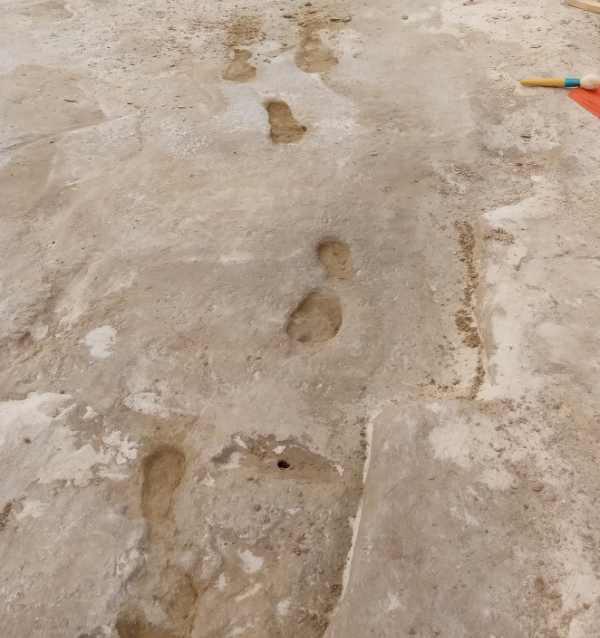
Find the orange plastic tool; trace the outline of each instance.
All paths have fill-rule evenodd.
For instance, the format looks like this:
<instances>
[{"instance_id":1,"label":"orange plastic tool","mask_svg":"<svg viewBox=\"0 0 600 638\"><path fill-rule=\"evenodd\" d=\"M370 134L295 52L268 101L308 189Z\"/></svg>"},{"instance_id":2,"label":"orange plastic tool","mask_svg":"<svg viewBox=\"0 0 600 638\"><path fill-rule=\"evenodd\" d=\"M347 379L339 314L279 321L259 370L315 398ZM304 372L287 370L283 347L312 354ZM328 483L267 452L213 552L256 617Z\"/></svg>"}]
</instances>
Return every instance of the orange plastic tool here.
<instances>
[{"instance_id":1,"label":"orange plastic tool","mask_svg":"<svg viewBox=\"0 0 600 638\"><path fill-rule=\"evenodd\" d=\"M580 88L576 88L567 95L581 106L593 114L600 118L600 88L593 90L587 90Z\"/></svg>"}]
</instances>

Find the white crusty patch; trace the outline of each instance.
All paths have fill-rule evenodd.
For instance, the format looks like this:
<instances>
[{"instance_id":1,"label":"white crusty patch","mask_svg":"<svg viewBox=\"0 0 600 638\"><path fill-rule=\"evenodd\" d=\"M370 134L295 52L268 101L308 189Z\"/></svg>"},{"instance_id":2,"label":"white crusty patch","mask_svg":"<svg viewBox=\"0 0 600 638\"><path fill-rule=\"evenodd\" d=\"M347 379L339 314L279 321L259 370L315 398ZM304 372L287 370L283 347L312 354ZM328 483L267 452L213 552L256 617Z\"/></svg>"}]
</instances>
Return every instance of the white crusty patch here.
<instances>
[{"instance_id":1,"label":"white crusty patch","mask_svg":"<svg viewBox=\"0 0 600 638\"><path fill-rule=\"evenodd\" d=\"M90 354L93 358L102 360L107 358L112 354L111 347L115 344L117 331L113 327L106 325L95 329L86 334L82 342L90 349Z\"/></svg>"},{"instance_id":2,"label":"white crusty patch","mask_svg":"<svg viewBox=\"0 0 600 638\"><path fill-rule=\"evenodd\" d=\"M31 393L26 399L0 403L0 462L4 477L1 488L1 496L5 500L22 498L24 490L32 483L48 484L57 481L64 481L68 484L81 487L87 485L96 476L120 480L127 478L128 473L123 466L137 457L137 446L119 431L110 432L94 445L89 442L81 441L80 434L67 426L67 419L78 407L71 396L54 393ZM32 516L41 511L42 506L32 503L25 503L21 516Z\"/></svg>"},{"instance_id":3,"label":"white crusty patch","mask_svg":"<svg viewBox=\"0 0 600 638\"><path fill-rule=\"evenodd\" d=\"M259 556L255 556L249 549L242 551L238 552L242 564L242 568L246 573L251 574L255 573L261 570L263 566L263 558Z\"/></svg>"},{"instance_id":4,"label":"white crusty patch","mask_svg":"<svg viewBox=\"0 0 600 638\"><path fill-rule=\"evenodd\" d=\"M214 585L214 587L218 589L219 590L224 590L227 585L227 579L224 573L221 573L218 578Z\"/></svg>"},{"instance_id":5,"label":"white crusty patch","mask_svg":"<svg viewBox=\"0 0 600 638\"><path fill-rule=\"evenodd\" d=\"M435 458L452 461L461 467L468 468L470 465L469 453L470 449L470 430L469 425L459 418L458 415L453 415L452 419L440 426L433 429L428 436Z\"/></svg>"},{"instance_id":6,"label":"white crusty patch","mask_svg":"<svg viewBox=\"0 0 600 638\"><path fill-rule=\"evenodd\" d=\"M388 613L396 610L402 607L400 600L397 594L388 593L387 609L386 610Z\"/></svg>"},{"instance_id":7,"label":"white crusty patch","mask_svg":"<svg viewBox=\"0 0 600 638\"><path fill-rule=\"evenodd\" d=\"M35 499L26 499L21 502L22 507L21 511L15 514L16 518L20 521L25 518L30 517L34 518L38 518L44 513L48 506L48 503Z\"/></svg>"},{"instance_id":8,"label":"white crusty patch","mask_svg":"<svg viewBox=\"0 0 600 638\"><path fill-rule=\"evenodd\" d=\"M232 452L227 463L223 464L222 468L227 470L232 469L236 469L242 467L240 462L242 458L242 454L238 452Z\"/></svg>"},{"instance_id":9,"label":"white crusty patch","mask_svg":"<svg viewBox=\"0 0 600 638\"><path fill-rule=\"evenodd\" d=\"M236 435L233 440L236 444L245 449L247 449L247 444L243 441L239 435Z\"/></svg>"},{"instance_id":10,"label":"white crusty patch","mask_svg":"<svg viewBox=\"0 0 600 638\"><path fill-rule=\"evenodd\" d=\"M215 483L215 480L208 472L205 477L200 481L201 484L207 487L214 487Z\"/></svg>"},{"instance_id":11,"label":"white crusty patch","mask_svg":"<svg viewBox=\"0 0 600 638\"><path fill-rule=\"evenodd\" d=\"M502 467L489 467L482 470L477 479L478 482L482 483L491 489L502 490L508 489L514 483L514 478L507 470Z\"/></svg>"},{"instance_id":12,"label":"white crusty patch","mask_svg":"<svg viewBox=\"0 0 600 638\"><path fill-rule=\"evenodd\" d=\"M261 583L257 583L245 591L241 594L235 597L235 601L238 602L250 597L257 593L261 589L263 585Z\"/></svg>"},{"instance_id":13,"label":"white crusty patch","mask_svg":"<svg viewBox=\"0 0 600 638\"><path fill-rule=\"evenodd\" d=\"M86 412L82 418L85 420L90 420L95 418L99 415L89 406L86 407Z\"/></svg>"},{"instance_id":14,"label":"white crusty patch","mask_svg":"<svg viewBox=\"0 0 600 638\"><path fill-rule=\"evenodd\" d=\"M168 418L170 414L169 410L165 406L160 403L159 398L156 393L150 392L140 392L129 395L125 398L123 402L125 406L134 411L146 415L154 415L163 418Z\"/></svg>"},{"instance_id":15,"label":"white crusty patch","mask_svg":"<svg viewBox=\"0 0 600 638\"><path fill-rule=\"evenodd\" d=\"M40 321L32 326L29 330L29 332L33 340L37 342L43 339L47 336L49 328L48 325L42 324Z\"/></svg>"}]
</instances>

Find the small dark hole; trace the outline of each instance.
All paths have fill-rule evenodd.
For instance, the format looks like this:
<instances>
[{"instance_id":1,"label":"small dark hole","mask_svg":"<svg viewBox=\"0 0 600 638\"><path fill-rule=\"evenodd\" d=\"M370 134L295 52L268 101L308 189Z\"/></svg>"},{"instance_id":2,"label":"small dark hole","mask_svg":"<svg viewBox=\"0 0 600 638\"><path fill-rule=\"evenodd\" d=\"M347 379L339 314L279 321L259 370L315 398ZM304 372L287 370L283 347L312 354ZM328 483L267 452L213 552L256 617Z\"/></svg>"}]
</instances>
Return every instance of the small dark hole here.
<instances>
[{"instance_id":1,"label":"small dark hole","mask_svg":"<svg viewBox=\"0 0 600 638\"><path fill-rule=\"evenodd\" d=\"M287 461L283 460L279 460L277 464L278 468L282 469L286 469L290 467L290 465Z\"/></svg>"}]
</instances>

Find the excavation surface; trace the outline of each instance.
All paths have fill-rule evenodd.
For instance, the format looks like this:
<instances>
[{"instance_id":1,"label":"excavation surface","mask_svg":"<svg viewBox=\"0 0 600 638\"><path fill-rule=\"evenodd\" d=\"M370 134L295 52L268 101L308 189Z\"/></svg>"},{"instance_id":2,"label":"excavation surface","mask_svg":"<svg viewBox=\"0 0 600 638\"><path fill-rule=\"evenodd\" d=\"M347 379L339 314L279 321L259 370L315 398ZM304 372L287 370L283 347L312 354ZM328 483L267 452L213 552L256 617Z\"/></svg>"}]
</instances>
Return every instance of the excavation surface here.
<instances>
[{"instance_id":1,"label":"excavation surface","mask_svg":"<svg viewBox=\"0 0 600 638\"><path fill-rule=\"evenodd\" d=\"M550 0L515 5L497 0L410 2L215 2L5 1L0 9L0 243L0 637L5 638L398 638L596 638L600 633L600 473L597 468L600 414L600 239L597 198L600 122L557 90L521 87L520 77L583 75L597 68L599 16Z\"/></svg>"}]
</instances>

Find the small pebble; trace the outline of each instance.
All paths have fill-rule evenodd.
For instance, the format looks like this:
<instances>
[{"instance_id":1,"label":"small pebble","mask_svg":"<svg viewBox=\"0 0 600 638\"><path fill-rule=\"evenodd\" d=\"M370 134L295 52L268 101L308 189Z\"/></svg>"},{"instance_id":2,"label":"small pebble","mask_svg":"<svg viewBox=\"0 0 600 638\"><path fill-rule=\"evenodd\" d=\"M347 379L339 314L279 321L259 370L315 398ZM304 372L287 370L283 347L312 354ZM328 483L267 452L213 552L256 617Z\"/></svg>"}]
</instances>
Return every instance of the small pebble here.
<instances>
[{"instance_id":1,"label":"small pebble","mask_svg":"<svg viewBox=\"0 0 600 638\"><path fill-rule=\"evenodd\" d=\"M403 15L402 18L404 20L408 20L409 18L409 16L407 15Z\"/></svg>"},{"instance_id":2,"label":"small pebble","mask_svg":"<svg viewBox=\"0 0 600 638\"><path fill-rule=\"evenodd\" d=\"M541 482L537 482L532 485L532 490L537 492L541 492L543 490L544 486Z\"/></svg>"}]
</instances>

